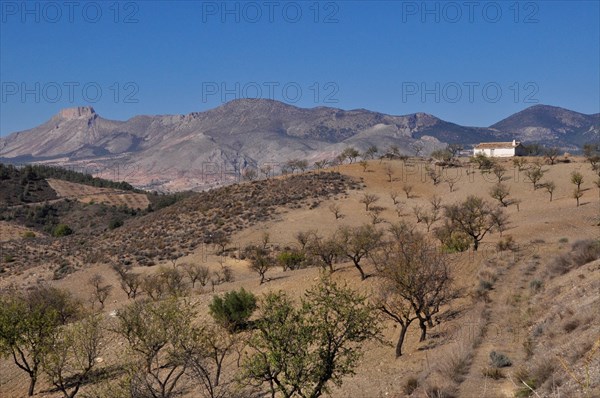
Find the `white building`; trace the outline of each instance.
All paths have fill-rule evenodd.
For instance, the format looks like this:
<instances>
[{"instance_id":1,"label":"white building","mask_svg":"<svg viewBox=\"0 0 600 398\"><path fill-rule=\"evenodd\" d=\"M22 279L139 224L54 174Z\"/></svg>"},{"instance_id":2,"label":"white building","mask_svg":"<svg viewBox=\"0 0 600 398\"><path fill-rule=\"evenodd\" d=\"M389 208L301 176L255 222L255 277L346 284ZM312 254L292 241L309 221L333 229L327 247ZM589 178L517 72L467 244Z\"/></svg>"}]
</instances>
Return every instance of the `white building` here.
<instances>
[{"instance_id":1,"label":"white building","mask_svg":"<svg viewBox=\"0 0 600 398\"><path fill-rule=\"evenodd\" d=\"M481 154L485 155L489 157L507 157L522 156L526 155L526 151L521 142L514 141L510 142L499 142L481 143L475 146L473 152L474 156Z\"/></svg>"}]
</instances>

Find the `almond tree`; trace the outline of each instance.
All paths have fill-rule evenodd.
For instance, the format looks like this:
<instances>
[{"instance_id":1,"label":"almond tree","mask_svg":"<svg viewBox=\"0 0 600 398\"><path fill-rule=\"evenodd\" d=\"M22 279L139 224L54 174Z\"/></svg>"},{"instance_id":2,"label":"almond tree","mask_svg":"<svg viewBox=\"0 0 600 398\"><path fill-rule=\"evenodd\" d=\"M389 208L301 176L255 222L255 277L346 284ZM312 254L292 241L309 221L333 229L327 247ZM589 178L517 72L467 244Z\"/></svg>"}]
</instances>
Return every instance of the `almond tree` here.
<instances>
[{"instance_id":1,"label":"almond tree","mask_svg":"<svg viewBox=\"0 0 600 398\"><path fill-rule=\"evenodd\" d=\"M544 156L550 165L554 165L559 155L559 149L555 147L551 147L553 148L546 148L544 152Z\"/></svg>"},{"instance_id":2,"label":"almond tree","mask_svg":"<svg viewBox=\"0 0 600 398\"><path fill-rule=\"evenodd\" d=\"M132 273L130 267L125 267L117 265L113 265L113 269L119 277L120 281L120 285L122 289L127 295L128 299L135 299L142 284L143 280L139 274Z\"/></svg>"},{"instance_id":3,"label":"almond tree","mask_svg":"<svg viewBox=\"0 0 600 398\"><path fill-rule=\"evenodd\" d=\"M492 172L496 177L498 181L498 183L500 183L505 180L504 176L506 173L506 168L499 164L495 164L492 168Z\"/></svg>"},{"instance_id":4,"label":"almond tree","mask_svg":"<svg viewBox=\"0 0 600 398\"><path fill-rule=\"evenodd\" d=\"M94 289L92 293L95 300L97 300L100 304L101 309L104 309L104 304L110 293L113 287L110 285L104 284L105 280L103 276L99 274L95 274L88 280L88 284Z\"/></svg>"},{"instance_id":5,"label":"almond tree","mask_svg":"<svg viewBox=\"0 0 600 398\"><path fill-rule=\"evenodd\" d=\"M366 209L365 209L368 213L369 209L369 206L379 200L379 198L377 195L365 193L363 197L364 198L361 198L359 202L365 204Z\"/></svg>"},{"instance_id":6,"label":"almond tree","mask_svg":"<svg viewBox=\"0 0 600 398\"><path fill-rule=\"evenodd\" d=\"M578 192L584 180L583 179L583 175L578 171L573 171L571 174L571 182L575 185L576 185Z\"/></svg>"},{"instance_id":7,"label":"almond tree","mask_svg":"<svg viewBox=\"0 0 600 398\"><path fill-rule=\"evenodd\" d=\"M537 162L533 164L526 170L525 175L528 180L533 184L533 189L536 190L539 188L538 183L543 177L545 173L545 172L542 167L542 163Z\"/></svg>"},{"instance_id":8,"label":"almond tree","mask_svg":"<svg viewBox=\"0 0 600 398\"><path fill-rule=\"evenodd\" d=\"M182 265L182 267L185 273L186 273L192 284L193 289L198 281L203 288L208 282L210 277L210 272L208 267L200 264L193 263L191 264L187 263Z\"/></svg>"},{"instance_id":9,"label":"almond tree","mask_svg":"<svg viewBox=\"0 0 600 398\"><path fill-rule=\"evenodd\" d=\"M577 207L579 207L580 203L580 199L583 195L583 192L578 188L576 188L573 192L573 198L575 198L577 202Z\"/></svg>"},{"instance_id":10,"label":"almond tree","mask_svg":"<svg viewBox=\"0 0 600 398\"><path fill-rule=\"evenodd\" d=\"M553 196L553 192L555 191L556 187L555 183L551 181L547 181L549 182L542 183L541 186L542 187L549 193L550 198L550 202L552 202Z\"/></svg>"},{"instance_id":11,"label":"almond tree","mask_svg":"<svg viewBox=\"0 0 600 398\"><path fill-rule=\"evenodd\" d=\"M317 235L314 235L307 245L307 249L310 254L317 257L322 267L328 269L332 274L334 271L333 265L339 256L342 255L340 246L334 237L325 238Z\"/></svg>"},{"instance_id":12,"label":"almond tree","mask_svg":"<svg viewBox=\"0 0 600 398\"><path fill-rule=\"evenodd\" d=\"M299 307L282 292L276 293L268 293L263 300L259 317L255 324L255 331L249 341L250 353L243 363L244 377L253 381L260 385L266 384L271 397L279 396L287 398L298 397L317 398L330 392L330 384L341 386L344 377L353 374L364 351L364 343L370 340L381 341L381 328L377 313L365 297L344 286L340 286L325 277L320 284L308 290Z\"/></svg>"},{"instance_id":13,"label":"almond tree","mask_svg":"<svg viewBox=\"0 0 600 398\"><path fill-rule=\"evenodd\" d=\"M139 396L149 396L159 398L168 398L176 396L182 392L181 382L190 364L185 355L189 350L193 333L192 320L195 314L190 304L173 298L159 301L136 301L117 312L118 325L114 331L124 338L134 360L135 375L130 379L133 384L130 388L139 391Z\"/></svg>"},{"instance_id":14,"label":"almond tree","mask_svg":"<svg viewBox=\"0 0 600 398\"><path fill-rule=\"evenodd\" d=\"M60 331L60 326L75 318L79 310L79 305L67 294L54 288L39 287L25 294L14 292L0 296L0 355L4 357L11 357L17 367L27 373L30 379L28 391L29 397L34 394L35 388L44 360L49 353L53 342Z\"/></svg>"},{"instance_id":15,"label":"almond tree","mask_svg":"<svg viewBox=\"0 0 600 398\"><path fill-rule=\"evenodd\" d=\"M339 205L335 203L331 203L328 208L330 212L334 215L336 220L337 220L343 217Z\"/></svg>"},{"instance_id":16,"label":"almond tree","mask_svg":"<svg viewBox=\"0 0 600 398\"><path fill-rule=\"evenodd\" d=\"M498 208L494 208L488 203L477 196L469 195L465 201L451 205L445 207L445 214L449 223L453 229L464 233L472 238L474 252L478 249L479 243L485 236L489 232L495 227L495 220L499 213L503 213L502 209Z\"/></svg>"},{"instance_id":17,"label":"almond tree","mask_svg":"<svg viewBox=\"0 0 600 398\"><path fill-rule=\"evenodd\" d=\"M265 276L267 271L275 266L275 263L267 251L264 247L251 246L246 247L245 251L250 261L249 268L254 271L258 273L260 277L260 284L263 284L265 281Z\"/></svg>"},{"instance_id":18,"label":"almond tree","mask_svg":"<svg viewBox=\"0 0 600 398\"><path fill-rule=\"evenodd\" d=\"M497 183L494 187L491 188L490 192L489 192L491 197L499 201L500 203L503 207L507 207L509 203L509 202L505 200L510 194L510 190L509 189L506 185L501 183Z\"/></svg>"},{"instance_id":19,"label":"almond tree","mask_svg":"<svg viewBox=\"0 0 600 398\"><path fill-rule=\"evenodd\" d=\"M385 173L388 177L388 182L392 182L392 179L394 172L391 166L390 165L386 165L384 169Z\"/></svg>"},{"instance_id":20,"label":"almond tree","mask_svg":"<svg viewBox=\"0 0 600 398\"><path fill-rule=\"evenodd\" d=\"M92 372L97 363L96 359L100 354L103 341L102 318L97 315L91 315L81 321L63 328L60 333L54 335L48 353L44 358L43 365L44 371L52 384L62 393L65 398L72 398L76 396L82 385L90 381Z\"/></svg>"},{"instance_id":21,"label":"almond tree","mask_svg":"<svg viewBox=\"0 0 600 398\"><path fill-rule=\"evenodd\" d=\"M396 230L393 239L387 242L373 257L382 278L380 293L376 300L377 306L380 310L394 321L400 325L400 333L396 346L396 357L401 356L405 336L409 326L414 320L418 320L421 331L420 341L425 341L427 334L427 328L433 326L432 317L439 312L441 305L447 302L453 296L450 287L452 280L447 262L442 254L434 249L423 234L416 232L412 229L405 226Z\"/></svg>"},{"instance_id":22,"label":"almond tree","mask_svg":"<svg viewBox=\"0 0 600 398\"><path fill-rule=\"evenodd\" d=\"M340 228L337 233L337 238L341 253L352 261L354 265L359 271L362 280L366 280L367 276L360 264L361 260L366 257L376 249L381 243L383 233L371 225L366 224L355 228L345 227Z\"/></svg>"}]
</instances>

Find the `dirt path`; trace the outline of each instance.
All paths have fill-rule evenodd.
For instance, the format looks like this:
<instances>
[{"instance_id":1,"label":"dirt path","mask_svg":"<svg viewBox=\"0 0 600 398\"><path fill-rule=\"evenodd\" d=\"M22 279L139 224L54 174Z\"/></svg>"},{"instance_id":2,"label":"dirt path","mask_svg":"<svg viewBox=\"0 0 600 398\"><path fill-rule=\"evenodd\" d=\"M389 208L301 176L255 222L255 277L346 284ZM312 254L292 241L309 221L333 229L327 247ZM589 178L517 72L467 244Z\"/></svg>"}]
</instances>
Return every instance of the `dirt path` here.
<instances>
[{"instance_id":1,"label":"dirt path","mask_svg":"<svg viewBox=\"0 0 600 398\"><path fill-rule=\"evenodd\" d=\"M530 275L533 271L536 261L531 259L531 255L525 255L506 251L486 261L487 265L482 265L487 270L496 272L497 279L489 293L488 309L490 314L482 344L475 349L471 366L465 381L460 385L458 397L484 397L488 398L513 397L516 388L511 379L512 374L517 367L525 363L525 356L522 343L527 333L527 303L529 295L529 287ZM512 361L512 366L500 369L505 378L496 380L483 376L483 370L490 367L490 355L492 351L500 352L508 357Z\"/></svg>"}]
</instances>

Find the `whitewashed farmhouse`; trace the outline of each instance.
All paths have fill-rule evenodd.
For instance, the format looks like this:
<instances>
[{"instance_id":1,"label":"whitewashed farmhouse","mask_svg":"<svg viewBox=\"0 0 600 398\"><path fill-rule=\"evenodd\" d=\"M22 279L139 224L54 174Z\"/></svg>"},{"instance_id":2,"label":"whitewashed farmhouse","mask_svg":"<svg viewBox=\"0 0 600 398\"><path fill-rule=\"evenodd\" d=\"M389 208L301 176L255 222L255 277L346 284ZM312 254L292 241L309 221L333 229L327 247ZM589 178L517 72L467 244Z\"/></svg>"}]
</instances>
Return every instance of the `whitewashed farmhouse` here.
<instances>
[{"instance_id":1,"label":"whitewashed farmhouse","mask_svg":"<svg viewBox=\"0 0 600 398\"><path fill-rule=\"evenodd\" d=\"M521 142L514 141L510 142L499 142L481 143L475 146L473 151L474 156L481 154L485 155L489 157L507 157L522 156L526 155L526 151Z\"/></svg>"}]
</instances>

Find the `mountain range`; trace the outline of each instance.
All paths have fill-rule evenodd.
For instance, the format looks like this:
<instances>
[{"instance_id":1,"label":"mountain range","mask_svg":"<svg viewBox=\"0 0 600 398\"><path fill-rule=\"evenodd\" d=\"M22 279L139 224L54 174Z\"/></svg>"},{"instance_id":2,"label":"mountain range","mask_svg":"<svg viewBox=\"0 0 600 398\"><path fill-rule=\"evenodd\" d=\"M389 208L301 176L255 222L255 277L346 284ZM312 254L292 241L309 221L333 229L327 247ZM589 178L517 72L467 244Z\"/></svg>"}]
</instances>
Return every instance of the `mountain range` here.
<instances>
[{"instance_id":1,"label":"mountain range","mask_svg":"<svg viewBox=\"0 0 600 398\"><path fill-rule=\"evenodd\" d=\"M0 138L0 161L14 163L38 162L69 167L106 178L125 181L142 188L165 191L175 191L187 189L205 189L239 177L239 170L271 164L275 169L289 159L305 159L311 164L316 161L332 159L345 148L351 146L363 151L373 144L381 150L396 144L404 154L412 154L411 146L419 142L424 154L450 143L458 143L467 146L480 142L517 140L558 147L566 151L577 151L586 142L600 139L600 113L589 115L553 106L536 105L514 114L488 127L469 127L448 122L425 113L394 116L362 109L344 110L329 107L301 108L273 100L259 99L238 99L208 111L179 115L136 116L126 121L108 120L97 114L92 107L65 108L42 125Z\"/></svg>"}]
</instances>

